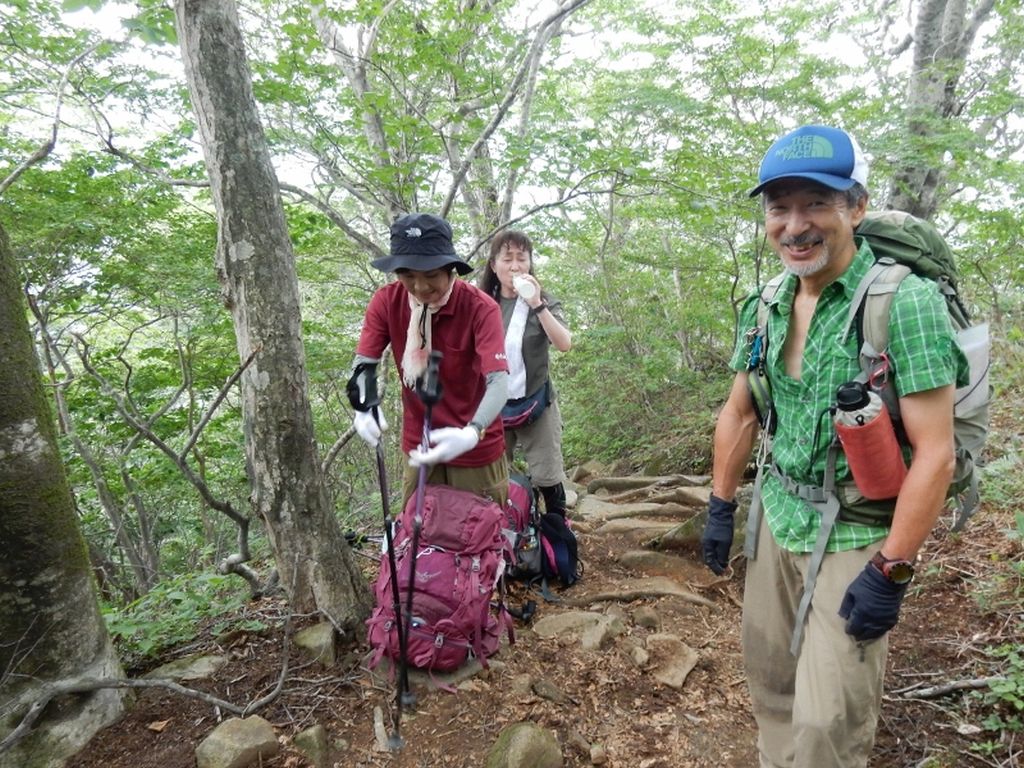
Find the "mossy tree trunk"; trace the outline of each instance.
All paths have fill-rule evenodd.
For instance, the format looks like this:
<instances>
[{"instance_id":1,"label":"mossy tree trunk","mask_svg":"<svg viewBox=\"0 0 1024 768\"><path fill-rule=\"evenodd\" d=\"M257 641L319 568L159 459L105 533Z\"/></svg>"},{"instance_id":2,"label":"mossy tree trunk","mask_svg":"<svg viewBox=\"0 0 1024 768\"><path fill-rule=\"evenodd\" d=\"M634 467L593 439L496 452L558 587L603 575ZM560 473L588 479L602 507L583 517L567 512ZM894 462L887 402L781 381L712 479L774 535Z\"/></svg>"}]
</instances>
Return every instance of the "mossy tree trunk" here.
<instances>
[{"instance_id":1,"label":"mossy tree trunk","mask_svg":"<svg viewBox=\"0 0 1024 768\"><path fill-rule=\"evenodd\" d=\"M49 683L80 678L109 678L123 675L98 607L89 560L56 442L54 417L46 401L15 264L5 232L0 228L0 708L0 741L7 737L20 722L36 692ZM0 756L0 767L35 768L59 765L92 737L94 733L117 718L123 711L125 692L111 689L56 700L48 706L32 731ZM17 698L23 704L8 712L6 706Z\"/></svg>"},{"instance_id":2,"label":"mossy tree trunk","mask_svg":"<svg viewBox=\"0 0 1024 768\"><path fill-rule=\"evenodd\" d=\"M241 380L245 442L253 505L266 524L280 576L295 610L321 609L340 628L359 633L370 606L370 592L331 510L324 487L314 435L301 326L299 292L293 252L277 182L253 95L251 77L234 3L227 0L177 0L176 11L179 35L193 106L200 131L218 222L217 268L225 300L232 314L240 360L256 355Z\"/></svg>"}]
</instances>

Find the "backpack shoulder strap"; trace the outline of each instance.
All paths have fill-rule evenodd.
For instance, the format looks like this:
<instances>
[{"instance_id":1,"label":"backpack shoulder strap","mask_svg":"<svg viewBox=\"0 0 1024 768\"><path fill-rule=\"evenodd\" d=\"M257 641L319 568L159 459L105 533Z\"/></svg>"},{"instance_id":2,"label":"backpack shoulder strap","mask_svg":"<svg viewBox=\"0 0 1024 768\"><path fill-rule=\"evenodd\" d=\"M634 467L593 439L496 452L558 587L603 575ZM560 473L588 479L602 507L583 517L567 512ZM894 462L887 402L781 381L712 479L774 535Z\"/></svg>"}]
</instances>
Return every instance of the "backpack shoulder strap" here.
<instances>
[{"instance_id":1,"label":"backpack shoulder strap","mask_svg":"<svg viewBox=\"0 0 1024 768\"><path fill-rule=\"evenodd\" d=\"M847 339L856 322L861 343L860 356L862 371L869 375L888 347L889 339L889 318L892 301L903 279L912 272L910 268L884 256L872 266L857 286L850 307L842 338Z\"/></svg>"},{"instance_id":2,"label":"backpack shoulder strap","mask_svg":"<svg viewBox=\"0 0 1024 768\"><path fill-rule=\"evenodd\" d=\"M763 375L765 356L767 352L768 339L767 335L769 306L775 298L788 275L787 271L776 275L762 287L759 299L756 305L756 324L754 328L747 332L747 341L751 348L748 370L756 370Z\"/></svg>"},{"instance_id":3,"label":"backpack shoulder strap","mask_svg":"<svg viewBox=\"0 0 1024 768\"><path fill-rule=\"evenodd\" d=\"M757 305L757 326L765 336L767 332L768 306L779 292L789 273L784 271L778 274L766 283L761 290L760 300Z\"/></svg>"},{"instance_id":4,"label":"backpack shoulder strap","mask_svg":"<svg viewBox=\"0 0 1024 768\"><path fill-rule=\"evenodd\" d=\"M766 367L768 344L768 306L775 298L788 275L786 271L777 275L764 285L756 304L756 315L755 326L747 332L746 340L749 348L747 367L748 384L758 418L763 429L770 433L774 433L774 408L772 400L770 383L767 376Z\"/></svg>"}]
</instances>

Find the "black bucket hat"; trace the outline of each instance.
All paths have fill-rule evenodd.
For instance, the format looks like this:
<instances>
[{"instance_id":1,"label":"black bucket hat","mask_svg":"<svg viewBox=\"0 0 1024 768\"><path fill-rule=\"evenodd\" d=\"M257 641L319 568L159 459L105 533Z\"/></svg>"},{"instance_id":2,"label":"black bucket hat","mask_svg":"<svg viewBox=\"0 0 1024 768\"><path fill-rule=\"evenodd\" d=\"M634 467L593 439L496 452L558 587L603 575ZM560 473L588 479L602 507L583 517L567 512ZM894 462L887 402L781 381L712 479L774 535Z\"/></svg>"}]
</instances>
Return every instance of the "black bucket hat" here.
<instances>
[{"instance_id":1,"label":"black bucket hat","mask_svg":"<svg viewBox=\"0 0 1024 768\"><path fill-rule=\"evenodd\" d=\"M392 272L402 268L425 272L453 265L459 275L467 275L473 268L454 252L451 226L442 218L431 214L411 213L397 219L390 227L390 255L371 261L372 266L385 272Z\"/></svg>"}]
</instances>

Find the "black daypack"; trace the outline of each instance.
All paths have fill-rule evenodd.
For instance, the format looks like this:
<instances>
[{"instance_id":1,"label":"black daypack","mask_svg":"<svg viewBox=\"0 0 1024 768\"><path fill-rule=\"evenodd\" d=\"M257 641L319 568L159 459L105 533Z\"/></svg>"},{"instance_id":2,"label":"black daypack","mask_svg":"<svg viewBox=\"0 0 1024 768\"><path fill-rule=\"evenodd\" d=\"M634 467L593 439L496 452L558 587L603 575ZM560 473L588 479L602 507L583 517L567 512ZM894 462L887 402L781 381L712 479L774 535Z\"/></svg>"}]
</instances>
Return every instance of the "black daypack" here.
<instances>
[{"instance_id":1,"label":"black daypack","mask_svg":"<svg viewBox=\"0 0 1024 768\"><path fill-rule=\"evenodd\" d=\"M545 555L542 559L543 576L549 580L557 579L563 586L568 587L576 583L582 575L582 566L578 557L578 543L566 517L554 512L545 512L540 519L541 542Z\"/></svg>"},{"instance_id":2,"label":"black daypack","mask_svg":"<svg viewBox=\"0 0 1024 768\"><path fill-rule=\"evenodd\" d=\"M518 473L510 473L505 535L510 539L512 555L507 571L509 576L532 585L539 585L544 600L557 601L549 589L549 583L556 580L565 587L572 586L582 575L583 564L579 561L577 540L565 518L556 513L541 513L536 502L537 496L528 477Z\"/></svg>"}]
</instances>

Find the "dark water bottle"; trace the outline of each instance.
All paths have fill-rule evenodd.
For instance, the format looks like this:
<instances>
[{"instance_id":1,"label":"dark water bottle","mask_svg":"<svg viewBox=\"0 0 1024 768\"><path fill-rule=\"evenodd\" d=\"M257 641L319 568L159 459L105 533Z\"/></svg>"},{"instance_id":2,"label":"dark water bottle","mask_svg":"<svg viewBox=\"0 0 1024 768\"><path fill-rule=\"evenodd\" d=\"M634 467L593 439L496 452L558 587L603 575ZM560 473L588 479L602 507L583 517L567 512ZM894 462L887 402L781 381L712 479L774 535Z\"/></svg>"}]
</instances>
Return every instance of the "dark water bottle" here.
<instances>
[{"instance_id":1,"label":"dark water bottle","mask_svg":"<svg viewBox=\"0 0 1024 768\"><path fill-rule=\"evenodd\" d=\"M908 471L888 411L879 395L860 382L851 381L840 385L836 394L835 428L857 487L865 498L871 500L891 499L897 496Z\"/></svg>"}]
</instances>

